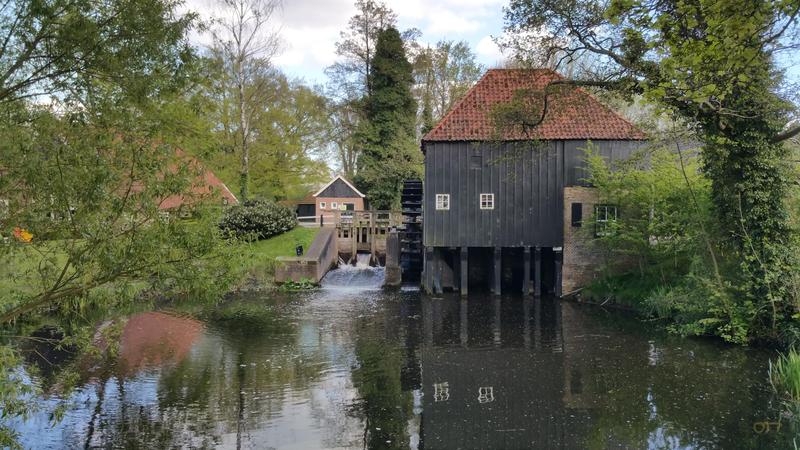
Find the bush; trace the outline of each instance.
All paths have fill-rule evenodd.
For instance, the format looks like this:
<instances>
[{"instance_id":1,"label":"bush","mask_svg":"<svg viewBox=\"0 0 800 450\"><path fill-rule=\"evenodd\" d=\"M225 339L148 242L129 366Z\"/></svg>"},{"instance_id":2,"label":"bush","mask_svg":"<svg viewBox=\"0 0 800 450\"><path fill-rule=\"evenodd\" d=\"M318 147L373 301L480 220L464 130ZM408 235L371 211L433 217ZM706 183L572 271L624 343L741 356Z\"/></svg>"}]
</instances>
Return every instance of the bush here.
<instances>
[{"instance_id":1,"label":"bush","mask_svg":"<svg viewBox=\"0 0 800 450\"><path fill-rule=\"evenodd\" d=\"M289 208L274 203L261 200L253 200L229 208L224 215L219 226L225 235L232 237L254 240L265 239L289 231L298 225L295 213Z\"/></svg>"}]
</instances>

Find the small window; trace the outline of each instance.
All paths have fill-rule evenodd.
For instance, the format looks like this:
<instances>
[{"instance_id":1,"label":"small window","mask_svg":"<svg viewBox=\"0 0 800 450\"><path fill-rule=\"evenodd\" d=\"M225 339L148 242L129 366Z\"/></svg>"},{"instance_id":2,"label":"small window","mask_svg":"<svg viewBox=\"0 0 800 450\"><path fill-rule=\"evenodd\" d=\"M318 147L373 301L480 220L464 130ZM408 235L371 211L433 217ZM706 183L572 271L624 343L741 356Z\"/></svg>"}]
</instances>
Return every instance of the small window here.
<instances>
[{"instance_id":1,"label":"small window","mask_svg":"<svg viewBox=\"0 0 800 450\"><path fill-rule=\"evenodd\" d=\"M436 201L435 210L450 210L450 194L436 194Z\"/></svg>"},{"instance_id":2,"label":"small window","mask_svg":"<svg viewBox=\"0 0 800 450\"><path fill-rule=\"evenodd\" d=\"M323 209L326 209L326 202L321 202L320 201L319 206L321 210Z\"/></svg>"},{"instance_id":3,"label":"small window","mask_svg":"<svg viewBox=\"0 0 800 450\"><path fill-rule=\"evenodd\" d=\"M595 205L595 237L601 237L610 235L612 231L612 227L618 216L618 210L616 206L612 205Z\"/></svg>"},{"instance_id":4,"label":"small window","mask_svg":"<svg viewBox=\"0 0 800 450\"><path fill-rule=\"evenodd\" d=\"M481 193L480 196L480 210L494 210L494 194L490 193Z\"/></svg>"},{"instance_id":5,"label":"small window","mask_svg":"<svg viewBox=\"0 0 800 450\"><path fill-rule=\"evenodd\" d=\"M229 204L229 201L227 197L223 197L222 199L222 203L225 207L226 206Z\"/></svg>"},{"instance_id":6,"label":"small window","mask_svg":"<svg viewBox=\"0 0 800 450\"><path fill-rule=\"evenodd\" d=\"M582 203L571 203L571 225L574 227L582 227L582 207L583 207Z\"/></svg>"},{"instance_id":7,"label":"small window","mask_svg":"<svg viewBox=\"0 0 800 450\"><path fill-rule=\"evenodd\" d=\"M336 202L331 202L331 209L336 210L338 209L338 203Z\"/></svg>"}]
</instances>

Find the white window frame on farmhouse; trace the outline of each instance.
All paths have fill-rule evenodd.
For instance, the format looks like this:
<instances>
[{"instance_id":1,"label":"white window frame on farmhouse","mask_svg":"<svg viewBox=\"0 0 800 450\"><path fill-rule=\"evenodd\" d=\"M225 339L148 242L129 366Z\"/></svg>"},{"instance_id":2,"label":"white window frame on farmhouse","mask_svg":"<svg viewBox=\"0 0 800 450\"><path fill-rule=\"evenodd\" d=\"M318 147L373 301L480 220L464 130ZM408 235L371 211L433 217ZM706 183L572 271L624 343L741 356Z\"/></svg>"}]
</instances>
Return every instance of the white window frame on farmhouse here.
<instances>
[{"instance_id":1,"label":"white window frame on farmhouse","mask_svg":"<svg viewBox=\"0 0 800 450\"><path fill-rule=\"evenodd\" d=\"M319 205L319 207L321 210L326 209L326 202L320 202Z\"/></svg>"},{"instance_id":2,"label":"white window frame on farmhouse","mask_svg":"<svg viewBox=\"0 0 800 450\"><path fill-rule=\"evenodd\" d=\"M338 203L336 202L331 202L331 209L336 210L338 209Z\"/></svg>"},{"instance_id":3,"label":"white window frame on farmhouse","mask_svg":"<svg viewBox=\"0 0 800 450\"><path fill-rule=\"evenodd\" d=\"M436 199L435 208L437 210L450 210L450 194L436 194L435 201Z\"/></svg>"},{"instance_id":4,"label":"white window frame on farmhouse","mask_svg":"<svg viewBox=\"0 0 800 450\"><path fill-rule=\"evenodd\" d=\"M493 193L481 193L479 197L479 205L481 210L491 210L495 209L495 199Z\"/></svg>"}]
</instances>

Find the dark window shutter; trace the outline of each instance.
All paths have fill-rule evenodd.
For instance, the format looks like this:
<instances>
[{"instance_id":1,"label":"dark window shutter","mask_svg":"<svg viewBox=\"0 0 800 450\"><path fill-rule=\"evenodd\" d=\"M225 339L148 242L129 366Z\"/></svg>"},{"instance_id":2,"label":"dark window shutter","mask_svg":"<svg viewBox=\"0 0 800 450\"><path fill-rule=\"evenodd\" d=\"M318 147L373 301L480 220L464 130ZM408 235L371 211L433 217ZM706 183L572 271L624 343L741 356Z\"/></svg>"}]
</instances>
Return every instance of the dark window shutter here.
<instances>
[{"instance_id":1,"label":"dark window shutter","mask_svg":"<svg viewBox=\"0 0 800 450\"><path fill-rule=\"evenodd\" d=\"M571 223L573 227L581 227L582 223L582 203L571 203Z\"/></svg>"}]
</instances>

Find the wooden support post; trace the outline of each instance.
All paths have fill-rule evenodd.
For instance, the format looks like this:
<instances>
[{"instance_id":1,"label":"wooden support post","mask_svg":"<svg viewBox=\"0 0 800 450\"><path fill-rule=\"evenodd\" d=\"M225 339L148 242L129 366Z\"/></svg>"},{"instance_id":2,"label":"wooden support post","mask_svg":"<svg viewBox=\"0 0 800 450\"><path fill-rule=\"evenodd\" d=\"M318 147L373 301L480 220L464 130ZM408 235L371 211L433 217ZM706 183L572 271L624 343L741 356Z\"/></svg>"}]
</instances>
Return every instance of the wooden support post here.
<instances>
[{"instance_id":1,"label":"wooden support post","mask_svg":"<svg viewBox=\"0 0 800 450\"><path fill-rule=\"evenodd\" d=\"M560 298L562 295L562 272L563 252L561 247L559 247L554 249L555 255L555 286L554 290L556 296Z\"/></svg>"},{"instance_id":2,"label":"wooden support post","mask_svg":"<svg viewBox=\"0 0 800 450\"><path fill-rule=\"evenodd\" d=\"M494 247L494 265L493 288L493 293L496 295L501 295L502 269L502 247Z\"/></svg>"},{"instance_id":3,"label":"wooden support post","mask_svg":"<svg viewBox=\"0 0 800 450\"><path fill-rule=\"evenodd\" d=\"M367 238L370 244L370 248L371 260L377 260L375 241L375 235L376 231L375 226L375 217L376 213L372 213L370 216L370 226Z\"/></svg>"},{"instance_id":4,"label":"wooden support post","mask_svg":"<svg viewBox=\"0 0 800 450\"><path fill-rule=\"evenodd\" d=\"M357 256L357 228L351 225L351 262L352 264L356 264Z\"/></svg>"},{"instance_id":5,"label":"wooden support post","mask_svg":"<svg viewBox=\"0 0 800 450\"><path fill-rule=\"evenodd\" d=\"M469 284L468 275L468 247L461 247L460 252L460 291L462 296L467 296L468 292L468 282Z\"/></svg>"},{"instance_id":6,"label":"wooden support post","mask_svg":"<svg viewBox=\"0 0 800 450\"><path fill-rule=\"evenodd\" d=\"M424 257L424 277L423 288L427 294L432 294L433 276L433 248L426 247Z\"/></svg>"},{"instance_id":7,"label":"wooden support post","mask_svg":"<svg viewBox=\"0 0 800 450\"><path fill-rule=\"evenodd\" d=\"M502 343L502 328L501 313L502 309L501 298L497 295L494 299L494 311L493 334L493 343L495 347L500 347Z\"/></svg>"},{"instance_id":8,"label":"wooden support post","mask_svg":"<svg viewBox=\"0 0 800 450\"><path fill-rule=\"evenodd\" d=\"M536 297L541 296L541 248L536 246L534 254L534 294Z\"/></svg>"},{"instance_id":9,"label":"wooden support post","mask_svg":"<svg viewBox=\"0 0 800 450\"><path fill-rule=\"evenodd\" d=\"M531 292L531 279L530 275L531 269L531 248L526 246L524 249L524 271L523 284L522 289L523 295L529 295Z\"/></svg>"},{"instance_id":10,"label":"wooden support post","mask_svg":"<svg viewBox=\"0 0 800 450\"><path fill-rule=\"evenodd\" d=\"M433 253L433 269L432 286L434 294L439 295L443 293L442 279L443 271L443 264L441 252L441 249L434 248Z\"/></svg>"}]
</instances>

